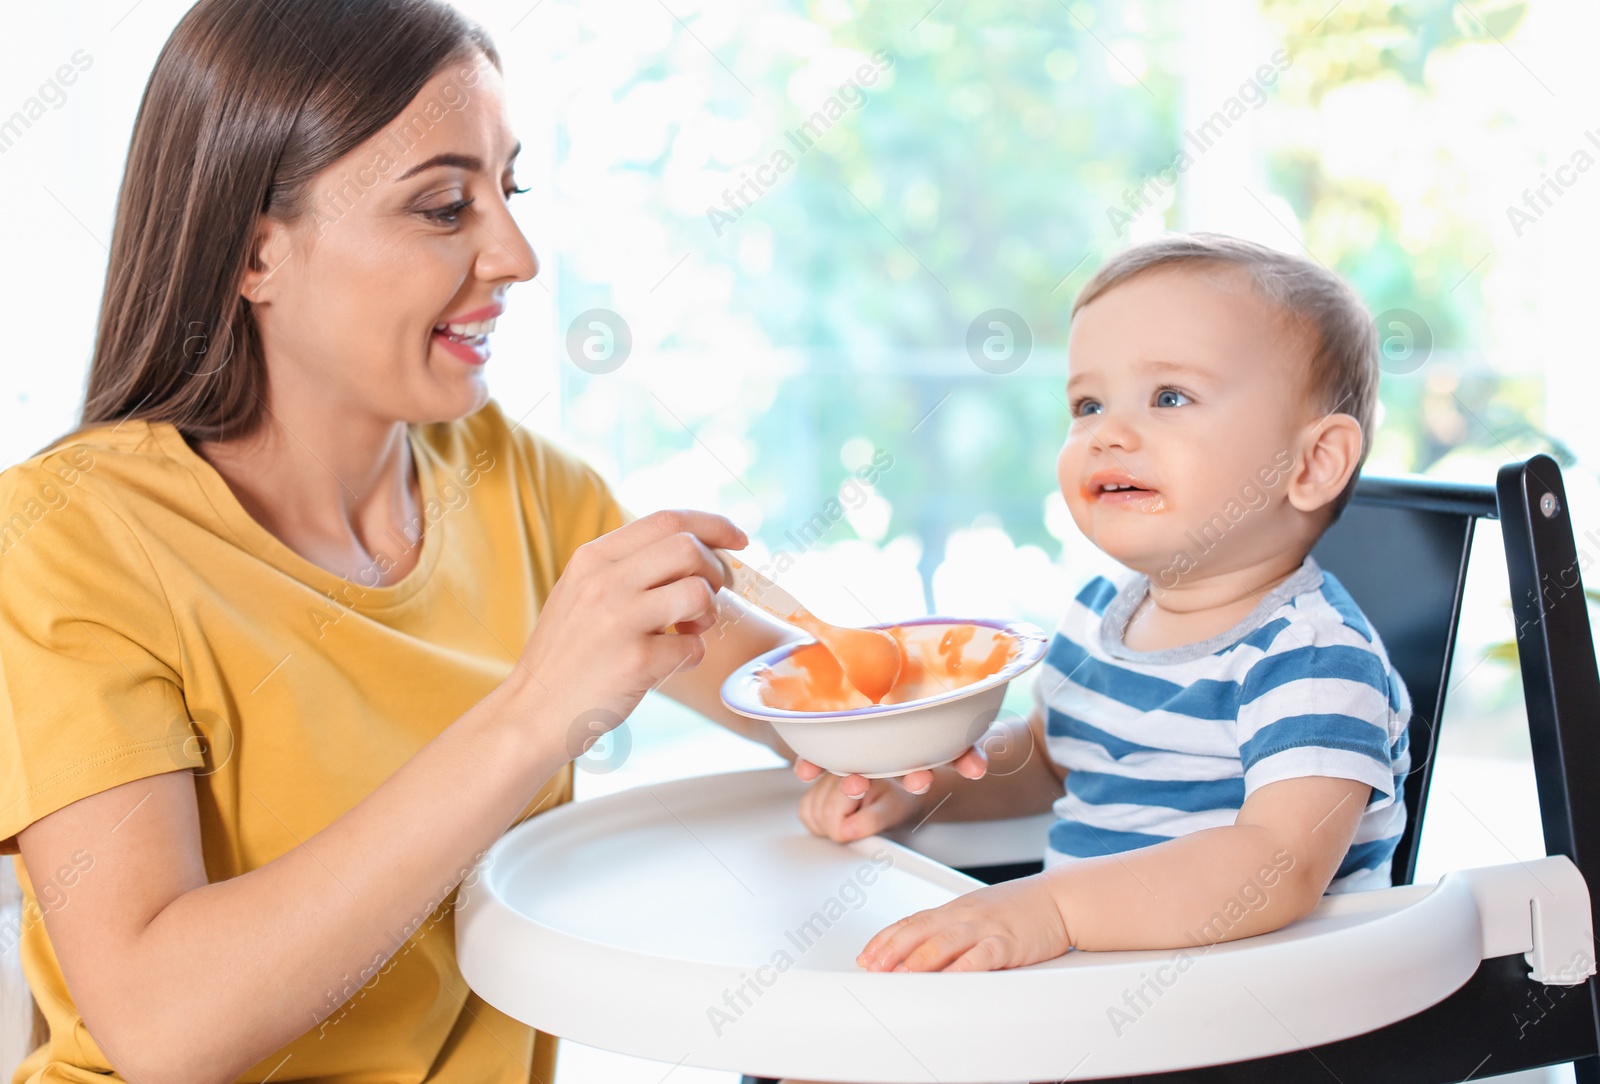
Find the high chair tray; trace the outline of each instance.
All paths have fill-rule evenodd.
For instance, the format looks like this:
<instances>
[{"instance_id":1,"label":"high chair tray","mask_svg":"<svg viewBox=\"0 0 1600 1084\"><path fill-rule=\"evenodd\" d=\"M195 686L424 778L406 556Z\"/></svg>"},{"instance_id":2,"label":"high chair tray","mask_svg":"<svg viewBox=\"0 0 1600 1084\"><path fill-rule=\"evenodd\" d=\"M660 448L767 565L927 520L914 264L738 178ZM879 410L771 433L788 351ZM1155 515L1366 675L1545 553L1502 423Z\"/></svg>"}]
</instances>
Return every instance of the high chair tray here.
<instances>
[{"instance_id":1,"label":"high chair tray","mask_svg":"<svg viewBox=\"0 0 1600 1084\"><path fill-rule=\"evenodd\" d=\"M1310 917L1276 933L1186 950L1080 953L1013 971L969 974L867 973L853 959L873 933L897 919L979 887L979 882L882 837L840 846L808 835L795 816L804 785L780 769L681 780L569 805L517 826L490 850L475 882L461 889L456 921L459 966L471 987L498 1009L541 1030L593 1046L658 1061L763 1075L892 1084L1088 1079L1233 1062L1351 1037L1417 1013L1461 987L1485 958L1525 952L1541 982L1577 983L1592 971L1588 892L1575 866L1563 856L1449 875L1436 886L1412 886L1327 898Z\"/></svg>"}]
</instances>

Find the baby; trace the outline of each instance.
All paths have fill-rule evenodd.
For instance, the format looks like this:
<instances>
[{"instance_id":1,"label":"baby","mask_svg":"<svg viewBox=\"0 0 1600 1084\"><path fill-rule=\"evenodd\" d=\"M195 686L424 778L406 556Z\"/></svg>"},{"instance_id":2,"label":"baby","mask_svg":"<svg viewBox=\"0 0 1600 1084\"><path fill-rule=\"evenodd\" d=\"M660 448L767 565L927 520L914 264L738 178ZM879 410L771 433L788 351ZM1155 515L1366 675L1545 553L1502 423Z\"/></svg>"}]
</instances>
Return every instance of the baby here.
<instances>
[{"instance_id":1,"label":"baby","mask_svg":"<svg viewBox=\"0 0 1600 1084\"><path fill-rule=\"evenodd\" d=\"M1085 287L1073 307L1066 388L1072 423L1056 464L1060 488L1078 529L1136 576L1119 585L1097 577L1079 592L1056 631L1036 685L1029 729L978 783L946 767L920 796L883 781L825 777L805 797L800 814L811 831L839 840L856 839L934 810L970 819L1034 812L1055 798L1044 872L976 891L879 931L857 958L869 970L964 971L1018 967L1078 950L1183 948L1272 931L1307 914L1325 893L1389 885L1391 856L1406 819L1400 786L1408 768L1409 698L1377 635L1343 587L1307 555L1347 502L1371 442L1378 378L1373 321L1351 289L1315 262L1223 235L1171 235L1118 253Z\"/></svg>"}]
</instances>

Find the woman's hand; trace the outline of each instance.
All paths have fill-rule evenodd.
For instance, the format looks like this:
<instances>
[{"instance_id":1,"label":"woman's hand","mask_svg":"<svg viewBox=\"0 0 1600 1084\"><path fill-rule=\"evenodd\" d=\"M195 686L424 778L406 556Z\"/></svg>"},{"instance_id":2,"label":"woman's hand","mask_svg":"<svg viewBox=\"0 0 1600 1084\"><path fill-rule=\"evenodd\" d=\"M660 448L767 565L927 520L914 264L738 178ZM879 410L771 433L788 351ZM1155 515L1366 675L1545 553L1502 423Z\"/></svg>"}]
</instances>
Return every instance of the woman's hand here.
<instances>
[{"instance_id":1,"label":"woman's hand","mask_svg":"<svg viewBox=\"0 0 1600 1084\"><path fill-rule=\"evenodd\" d=\"M710 548L742 549L748 537L725 517L701 511L671 510L647 515L578 548L546 601L511 680L526 686L527 695L571 729L568 752L574 757L582 752L582 741L595 738L622 722L648 691L679 671L695 667L705 654L702 635L717 619L716 594L722 583L723 567Z\"/></svg>"},{"instance_id":2,"label":"woman's hand","mask_svg":"<svg viewBox=\"0 0 1600 1084\"><path fill-rule=\"evenodd\" d=\"M959 775L972 780L982 779L988 770L987 756L979 746L972 746L949 764ZM900 787L910 794L920 795L927 794L935 778L933 769L922 769L894 778ZM861 775L853 774L837 778L844 794L854 798L864 798L872 781ZM804 781L810 782L825 774L825 769L800 757L794 764L795 774Z\"/></svg>"}]
</instances>

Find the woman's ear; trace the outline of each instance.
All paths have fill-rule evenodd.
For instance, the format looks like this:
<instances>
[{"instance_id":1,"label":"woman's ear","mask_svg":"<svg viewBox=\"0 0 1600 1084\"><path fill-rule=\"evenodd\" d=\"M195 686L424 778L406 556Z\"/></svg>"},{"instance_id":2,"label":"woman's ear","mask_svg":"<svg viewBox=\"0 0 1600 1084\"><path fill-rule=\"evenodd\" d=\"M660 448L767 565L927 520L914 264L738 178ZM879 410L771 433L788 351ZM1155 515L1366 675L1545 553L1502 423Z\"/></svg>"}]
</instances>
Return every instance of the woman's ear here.
<instances>
[{"instance_id":1,"label":"woman's ear","mask_svg":"<svg viewBox=\"0 0 1600 1084\"><path fill-rule=\"evenodd\" d=\"M240 292L242 297L253 304L261 304L271 301L272 288L271 279L290 257L292 251L290 235L286 226L264 214L258 220Z\"/></svg>"},{"instance_id":2,"label":"woman's ear","mask_svg":"<svg viewBox=\"0 0 1600 1084\"><path fill-rule=\"evenodd\" d=\"M1306 429L1296 472L1291 475L1286 492L1287 500L1300 512L1313 512L1328 505L1343 491L1360 460L1363 436L1359 422L1349 414L1335 413L1321 418Z\"/></svg>"}]
</instances>

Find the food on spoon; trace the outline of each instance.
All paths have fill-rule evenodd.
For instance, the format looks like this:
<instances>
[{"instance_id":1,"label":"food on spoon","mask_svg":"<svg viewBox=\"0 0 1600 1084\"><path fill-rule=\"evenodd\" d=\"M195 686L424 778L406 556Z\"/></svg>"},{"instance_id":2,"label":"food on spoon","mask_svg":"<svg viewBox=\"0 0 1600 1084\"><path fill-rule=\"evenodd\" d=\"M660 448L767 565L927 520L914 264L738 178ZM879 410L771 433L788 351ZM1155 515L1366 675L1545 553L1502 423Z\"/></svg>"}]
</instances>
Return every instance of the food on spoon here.
<instances>
[{"instance_id":1,"label":"food on spoon","mask_svg":"<svg viewBox=\"0 0 1600 1084\"><path fill-rule=\"evenodd\" d=\"M878 703L893 688L903 669L904 657L898 642L882 631L835 626L819 619L780 586L726 551L718 552L726 570L725 586L767 612L812 634L836 659L849 683L873 703Z\"/></svg>"}]
</instances>

